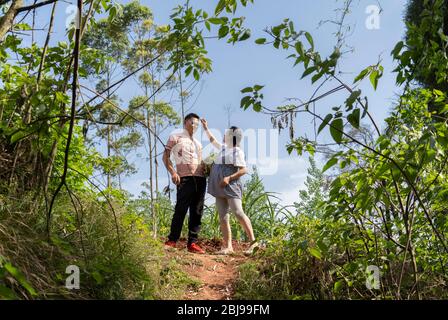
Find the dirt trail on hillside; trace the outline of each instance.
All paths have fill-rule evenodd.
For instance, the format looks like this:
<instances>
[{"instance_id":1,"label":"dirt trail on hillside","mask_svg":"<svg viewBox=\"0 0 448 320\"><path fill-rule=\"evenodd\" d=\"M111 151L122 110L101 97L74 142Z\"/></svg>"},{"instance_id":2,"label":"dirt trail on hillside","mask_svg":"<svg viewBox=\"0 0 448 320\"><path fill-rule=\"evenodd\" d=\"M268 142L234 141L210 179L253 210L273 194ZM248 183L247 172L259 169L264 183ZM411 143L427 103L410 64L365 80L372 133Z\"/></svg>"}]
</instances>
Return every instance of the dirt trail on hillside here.
<instances>
[{"instance_id":1,"label":"dirt trail on hillside","mask_svg":"<svg viewBox=\"0 0 448 320\"><path fill-rule=\"evenodd\" d=\"M229 255L217 255L216 253L220 248L220 240L203 240L198 243L206 252L206 254L194 254L187 251L185 239L177 243L177 249L165 247L165 250L168 256L174 258L180 262L181 267L187 274L201 283L198 289L191 289L186 292L183 299L190 300L232 300L234 293L234 286L238 276L238 266L251 259L244 255L243 251L250 245L246 243L239 243L235 241L233 245L235 254Z\"/></svg>"}]
</instances>

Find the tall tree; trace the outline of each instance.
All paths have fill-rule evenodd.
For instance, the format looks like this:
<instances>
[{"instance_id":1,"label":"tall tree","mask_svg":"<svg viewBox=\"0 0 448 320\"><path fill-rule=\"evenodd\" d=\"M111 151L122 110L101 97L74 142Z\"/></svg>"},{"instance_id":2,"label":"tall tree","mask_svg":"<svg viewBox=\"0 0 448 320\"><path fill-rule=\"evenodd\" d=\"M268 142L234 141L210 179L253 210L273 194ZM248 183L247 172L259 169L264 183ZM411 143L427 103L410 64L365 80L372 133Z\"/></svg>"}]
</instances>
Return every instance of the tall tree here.
<instances>
[{"instance_id":1,"label":"tall tree","mask_svg":"<svg viewBox=\"0 0 448 320\"><path fill-rule=\"evenodd\" d=\"M176 78L165 71L167 69L166 50L160 46L159 38L163 36L168 30L168 26L158 26L154 24L152 17L148 17L135 25L133 30L135 37L135 42L131 45L127 51L124 66L126 70L133 70L141 67L141 72L136 75L138 83L142 90L143 95L134 97L131 102L130 109L137 111L142 113L146 126L146 134L148 151L149 167L149 193L152 205L151 210L153 225L153 232L155 237L157 231L155 214L156 214L155 206L156 198L159 193L158 146L160 142L159 136L162 131L171 125L180 123L180 119L170 104L157 98L169 90L174 90L176 83ZM153 64L146 66L146 62L152 59L156 59Z\"/></svg>"},{"instance_id":2,"label":"tall tree","mask_svg":"<svg viewBox=\"0 0 448 320\"><path fill-rule=\"evenodd\" d=\"M429 88L435 88L444 91L448 91L448 82L442 79L437 77L437 68L431 64L444 47L445 55L448 55L448 49L444 44L444 40L448 35L448 0L433 0L429 1L423 0L409 0L406 10L404 19L407 29L406 36L409 40L427 16L431 18L433 28L426 33L422 41L407 41L407 45L409 49L409 58L419 62L412 71L416 80L423 86ZM441 17L433 14L435 10L442 10L444 13ZM425 59L420 59L417 53L425 52ZM443 65L438 68L447 68ZM425 1L427 4L425 7Z\"/></svg>"},{"instance_id":3,"label":"tall tree","mask_svg":"<svg viewBox=\"0 0 448 320\"><path fill-rule=\"evenodd\" d=\"M322 215L324 210L323 206L328 195L328 182L323 173L321 169L316 166L316 162L313 157L310 156L309 159L310 166L307 170L308 174L305 183L305 189L299 191L299 201L294 203L298 214L303 214L312 217L318 217Z\"/></svg>"},{"instance_id":4,"label":"tall tree","mask_svg":"<svg viewBox=\"0 0 448 320\"><path fill-rule=\"evenodd\" d=\"M98 114L100 124L105 122L105 128L100 128L96 122L92 121L96 128L96 134L106 140L107 157L102 163L107 179L107 186L111 187L113 176L118 176L119 185L121 185L121 174L133 172L132 167L122 153L121 149L137 148L141 143L138 130L134 128L131 120L120 109L126 108L117 108L120 103L119 97L111 91L112 79L125 71L121 67L125 62L126 53L133 42L133 35L135 28L148 19L152 19L152 14L149 8L140 5L138 1L132 1L122 7L119 13L112 19L101 19L87 32L84 38L84 42L87 46L101 51L107 58L105 65L101 70L94 70L89 67L89 60L85 64L87 69L98 81L96 87L97 92L105 91L104 99L100 104L96 105L93 114Z\"/></svg>"}]
</instances>

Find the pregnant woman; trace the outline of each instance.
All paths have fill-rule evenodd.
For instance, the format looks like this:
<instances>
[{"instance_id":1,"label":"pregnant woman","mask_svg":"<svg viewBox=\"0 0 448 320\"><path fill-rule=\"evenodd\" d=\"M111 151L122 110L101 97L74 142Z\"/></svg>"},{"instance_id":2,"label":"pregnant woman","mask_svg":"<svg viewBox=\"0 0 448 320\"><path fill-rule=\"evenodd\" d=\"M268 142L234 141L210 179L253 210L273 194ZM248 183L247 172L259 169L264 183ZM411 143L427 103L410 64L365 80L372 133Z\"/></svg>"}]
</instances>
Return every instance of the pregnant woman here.
<instances>
[{"instance_id":1,"label":"pregnant woman","mask_svg":"<svg viewBox=\"0 0 448 320\"><path fill-rule=\"evenodd\" d=\"M206 119L201 119L202 125L208 136L211 143L220 151L211 169L208 184L208 193L212 195L216 198L216 206L219 214L221 231L223 235L223 247L217 254L228 254L233 253L232 241L229 212L229 208L235 215L245 231L251 243L245 254L251 254L257 245L254 234L251 222L243 210L242 205L242 184L239 178L247 173L246 164L244 158L244 153L239 146L242 138L242 130L236 127L232 127L226 130L223 144L219 143L209 130Z\"/></svg>"}]
</instances>

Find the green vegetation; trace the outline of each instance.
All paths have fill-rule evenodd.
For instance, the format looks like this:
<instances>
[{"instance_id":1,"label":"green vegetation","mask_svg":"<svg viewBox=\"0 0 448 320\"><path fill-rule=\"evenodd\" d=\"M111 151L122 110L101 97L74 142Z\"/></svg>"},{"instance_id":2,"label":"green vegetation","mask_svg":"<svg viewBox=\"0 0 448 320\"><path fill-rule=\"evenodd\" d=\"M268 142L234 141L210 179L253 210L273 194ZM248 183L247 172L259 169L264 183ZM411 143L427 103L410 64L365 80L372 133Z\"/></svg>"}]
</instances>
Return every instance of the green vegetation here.
<instances>
[{"instance_id":1,"label":"green vegetation","mask_svg":"<svg viewBox=\"0 0 448 320\"><path fill-rule=\"evenodd\" d=\"M200 284L181 270L182 262L165 255L160 238L168 233L173 209L169 186L161 190L159 183L160 152L163 148L159 136L165 129L180 124L190 93L185 85L185 77L198 82L203 74L212 71L211 59L207 57L205 30L232 44L250 39L251 31L244 26L244 18L235 16L241 6L249 6L253 1L219 0L213 13L195 9L188 3L174 8L170 25L155 26L151 10L136 1L121 5L105 0L77 1L82 18L77 29L74 23L68 28L65 41L53 41L52 28L57 10L56 2L45 3L53 8L49 17L46 41L41 45L22 36L36 27L14 18L20 12L40 9L24 7L22 0L9 0L0 3L0 212L0 299L179 299L189 287L197 288ZM264 112L270 115L274 129L289 129L290 141L285 147L290 154L309 155L310 166L304 190L299 191L295 206L282 206L276 194L267 191L256 169L244 186L243 208L252 221L255 234L262 242L253 259L241 266L235 297L241 299L448 299L448 160L448 63L447 0L411 1L407 6L405 38L392 48L397 86L400 92L382 131L374 121L359 85L366 80L376 91L385 71L380 62L368 66L347 82L340 74L338 67L343 51L344 32L339 33L334 51L326 58L315 49L318 42L308 31L297 31L289 18L266 30L267 36L253 41L288 53L295 66L303 67L302 79L310 79L317 90L309 102L266 108L263 104L263 84L242 89L241 108L250 112ZM127 158L141 146L147 147L148 175L144 190L136 199L121 187L122 178L133 174L137 168ZM209 239L220 238L219 221L215 206L205 207L201 237ZM311 106L321 96L336 93L346 93L345 102L326 114L319 114ZM298 112L311 116L317 125L315 140L294 134ZM115 89L132 77L140 91L125 105ZM66 289L67 267L72 265L80 268L80 290ZM177 95L181 103L179 115L171 103L162 99L167 93ZM247 240L239 224L233 221L232 232L238 240ZM319 133L328 132L334 143L324 144ZM328 157L322 169L316 163L320 152ZM345 0L343 12L347 13L354 2ZM372 266L380 271L379 282L371 272ZM334 86L323 94L324 84Z\"/></svg>"},{"instance_id":2,"label":"green vegetation","mask_svg":"<svg viewBox=\"0 0 448 320\"><path fill-rule=\"evenodd\" d=\"M314 112L306 103L300 106L280 107L272 115L274 123L288 117L293 118L296 111L308 113L321 121L319 132L328 127L337 148L330 150L330 157L322 171L333 170L327 192L325 180L312 166L306 191L300 193L301 200L297 206L299 214L279 228L283 233L271 240L271 244L260 256L258 261L243 267L238 296L247 298L324 299L447 299L448 226L447 213L446 155L447 145L446 113L448 109L446 91L440 91L448 82L446 47L448 43L446 23L447 2L436 1L411 1L408 10L406 39L397 44L391 53L397 64L396 80L404 89L386 122L387 127L381 132L369 113L367 97L340 78L337 72L337 64L342 52L339 45L328 58L323 58L315 49L312 35L306 31L295 32L292 21L287 20L267 31L275 48L294 52L288 57L305 66L303 77L312 76L313 83L321 79L338 83L347 93L345 104L334 108L332 113L322 116ZM312 155L322 150L319 140L313 141L292 137L287 151L302 154L305 150ZM247 94L240 103L246 109L252 106L255 111L263 110L261 85L241 90ZM368 77L375 91L384 69L379 63L363 69L353 81L355 85ZM370 266L378 267L380 278L378 289L365 284L373 281ZM364 120L374 127L374 135L366 135ZM257 39L257 43L264 44L267 39ZM416 18L415 5L421 6ZM412 85L416 80L425 86Z\"/></svg>"}]
</instances>

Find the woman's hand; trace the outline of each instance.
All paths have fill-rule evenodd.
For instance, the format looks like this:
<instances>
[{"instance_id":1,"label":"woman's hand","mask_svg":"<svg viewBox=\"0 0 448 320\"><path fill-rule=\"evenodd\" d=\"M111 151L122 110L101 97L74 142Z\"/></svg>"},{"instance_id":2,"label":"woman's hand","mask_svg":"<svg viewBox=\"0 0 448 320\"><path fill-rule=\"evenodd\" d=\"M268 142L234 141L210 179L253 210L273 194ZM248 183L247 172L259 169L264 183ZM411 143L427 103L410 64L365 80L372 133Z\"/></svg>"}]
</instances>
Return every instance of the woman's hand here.
<instances>
[{"instance_id":1,"label":"woman's hand","mask_svg":"<svg viewBox=\"0 0 448 320\"><path fill-rule=\"evenodd\" d=\"M230 176L226 176L228 177L224 177L220 184L220 186L224 188L225 187L230 183Z\"/></svg>"},{"instance_id":2,"label":"woman's hand","mask_svg":"<svg viewBox=\"0 0 448 320\"><path fill-rule=\"evenodd\" d=\"M201 118L201 122L204 129L207 130L208 128L208 124L206 120L207 119Z\"/></svg>"}]
</instances>

